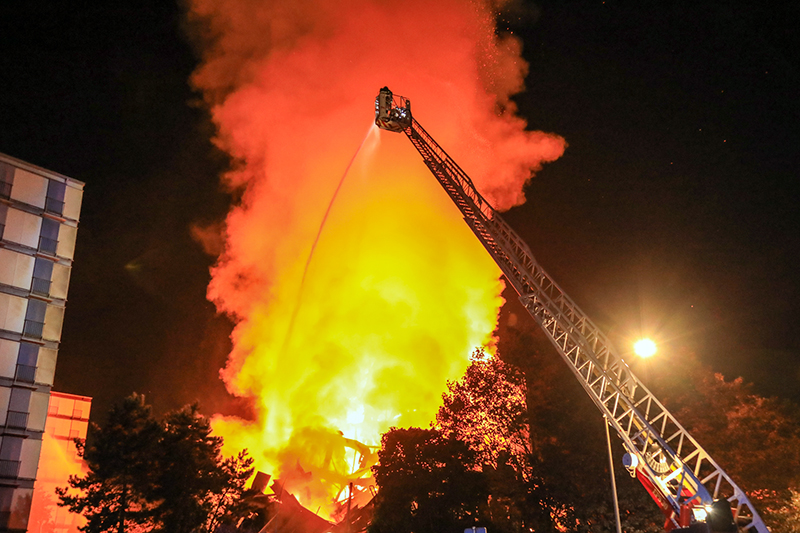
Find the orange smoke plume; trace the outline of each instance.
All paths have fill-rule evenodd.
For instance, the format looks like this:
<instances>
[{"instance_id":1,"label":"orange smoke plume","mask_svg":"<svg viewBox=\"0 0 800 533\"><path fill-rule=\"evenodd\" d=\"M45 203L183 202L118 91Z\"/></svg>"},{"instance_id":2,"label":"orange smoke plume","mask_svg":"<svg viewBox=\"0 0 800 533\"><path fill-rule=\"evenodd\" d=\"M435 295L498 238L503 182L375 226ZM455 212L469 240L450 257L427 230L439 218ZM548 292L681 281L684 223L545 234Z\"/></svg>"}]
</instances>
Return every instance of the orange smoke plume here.
<instances>
[{"instance_id":1,"label":"orange smoke plume","mask_svg":"<svg viewBox=\"0 0 800 533\"><path fill-rule=\"evenodd\" d=\"M355 441L375 445L390 426L428 425L433 419L447 382L462 375L474 347L490 345L500 305L500 273L403 134L381 132L372 126L376 90L385 85L412 99L415 116L473 178L477 187L500 209L524 202L522 187L534 170L562 155L566 143L558 136L526 130L509 97L522 89L527 69L515 37L495 35L493 4L464 0L334 1L190 0L189 21L201 36L203 60L192 81L203 92L218 129L217 144L234 157L236 167L224 177L228 186L242 191L242 199L226 217L224 250L212 272L208 294L219 310L234 318L233 349L222 375L232 394L253 398L257 419L218 418L214 425L231 452L247 446L262 470L273 472L304 505L330 515L347 482L367 471L372 452ZM337 197L319 230L335 191Z\"/></svg>"}]
</instances>

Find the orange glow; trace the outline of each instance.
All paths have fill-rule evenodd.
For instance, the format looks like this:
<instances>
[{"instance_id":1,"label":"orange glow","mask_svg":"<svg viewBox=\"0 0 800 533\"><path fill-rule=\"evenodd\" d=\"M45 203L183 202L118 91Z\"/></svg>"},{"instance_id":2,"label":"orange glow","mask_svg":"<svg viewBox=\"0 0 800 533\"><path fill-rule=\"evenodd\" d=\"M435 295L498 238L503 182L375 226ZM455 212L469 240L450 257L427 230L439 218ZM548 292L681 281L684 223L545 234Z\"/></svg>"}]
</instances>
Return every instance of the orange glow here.
<instances>
[{"instance_id":1,"label":"orange glow","mask_svg":"<svg viewBox=\"0 0 800 533\"><path fill-rule=\"evenodd\" d=\"M521 90L526 69L516 38L495 36L492 6L470 1L317 1L191 0L190 21L204 21L204 62L192 79L205 96L218 129L217 143L238 162L224 179L230 187L243 189L242 201L227 215L224 252L213 269L208 297L235 321L232 352L222 376L232 394L253 398L257 420L216 417L214 430L225 439L227 454L248 447L259 469L275 474L305 506L331 517L348 481L366 474L375 452L358 444L378 445L380 434L393 426L430 425L448 381L462 376L474 347L491 345L501 298L500 273L403 134L381 132L372 126L374 97L384 84L413 100L413 113L471 176L479 189L499 208L523 203L522 186L542 163L559 158L566 144L559 136L524 131L525 122L514 116L510 95ZM301 285L308 256L327 206L352 156L363 140L363 146L339 191ZM366 478L355 483L362 488L372 483Z\"/></svg>"},{"instance_id":2,"label":"orange glow","mask_svg":"<svg viewBox=\"0 0 800 533\"><path fill-rule=\"evenodd\" d=\"M52 391L49 401L48 415L43 436L36 481L34 485L28 531L33 532L58 531L60 533L79 533L79 528L87 522L82 515L70 513L66 508L57 506L59 500L55 492L56 487L67 487L70 475L83 476L87 473L87 466L78 455L73 439L86 437L91 402L91 398ZM70 494L75 494L75 490L70 488Z\"/></svg>"}]
</instances>

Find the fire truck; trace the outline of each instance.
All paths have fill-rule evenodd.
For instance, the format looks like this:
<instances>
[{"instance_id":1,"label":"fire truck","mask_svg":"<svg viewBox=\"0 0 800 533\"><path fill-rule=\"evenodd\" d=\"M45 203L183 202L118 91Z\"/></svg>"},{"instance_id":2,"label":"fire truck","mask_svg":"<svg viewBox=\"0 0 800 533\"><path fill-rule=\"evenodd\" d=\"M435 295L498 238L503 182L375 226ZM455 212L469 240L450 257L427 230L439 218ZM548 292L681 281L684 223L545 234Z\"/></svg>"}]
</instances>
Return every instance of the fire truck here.
<instances>
[{"instance_id":1,"label":"fire truck","mask_svg":"<svg viewBox=\"0 0 800 533\"><path fill-rule=\"evenodd\" d=\"M715 533L730 532L765 533L769 531L744 492L633 373L628 365L611 345L607 337L559 286L535 259L527 245L478 191L469 177L412 115L410 101L383 87L375 100L375 124L382 129L405 134L422 157L425 164L463 215L464 220L500 268L506 279L518 294L522 304L544 332L610 426L618 435L626 452L622 461L627 470L638 479L665 515L665 529L670 532Z\"/></svg>"}]
</instances>

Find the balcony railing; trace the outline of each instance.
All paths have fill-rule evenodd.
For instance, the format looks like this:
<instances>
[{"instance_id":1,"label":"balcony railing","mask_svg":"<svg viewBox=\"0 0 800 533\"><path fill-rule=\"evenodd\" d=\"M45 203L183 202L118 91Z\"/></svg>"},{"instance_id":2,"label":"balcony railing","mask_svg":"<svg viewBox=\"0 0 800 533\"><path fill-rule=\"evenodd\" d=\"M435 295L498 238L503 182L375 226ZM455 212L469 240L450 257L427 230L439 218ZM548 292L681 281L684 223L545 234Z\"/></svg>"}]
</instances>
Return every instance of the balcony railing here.
<instances>
[{"instance_id":1,"label":"balcony railing","mask_svg":"<svg viewBox=\"0 0 800 533\"><path fill-rule=\"evenodd\" d=\"M29 414L26 412L13 411L9 410L7 415L6 426L7 428L22 429L26 429L27 427Z\"/></svg>"},{"instance_id":2,"label":"balcony railing","mask_svg":"<svg viewBox=\"0 0 800 533\"><path fill-rule=\"evenodd\" d=\"M16 367L15 380L18 381L28 383L34 383L36 374L36 366L17 364Z\"/></svg>"},{"instance_id":3,"label":"balcony railing","mask_svg":"<svg viewBox=\"0 0 800 533\"><path fill-rule=\"evenodd\" d=\"M41 236L39 240L39 245L38 250L52 255L56 255L58 241L56 240Z\"/></svg>"},{"instance_id":4,"label":"balcony railing","mask_svg":"<svg viewBox=\"0 0 800 533\"><path fill-rule=\"evenodd\" d=\"M45 296L49 296L49 289L51 284L51 280L41 278L33 277L32 280L31 292Z\"/></svg>"},{"instance_id":5,"label":"balcony railing","mask_svg":"<svg viewBox=\"0 0 800 533\"><path fill-rule=\"evenodd\" d=\"M45 204L45 211L55 214L59 215L59 216L63 215L64 202L47 196Z\"/></svg>"},{"instance_id":6,"label":"balcony railing","mask_svg":"<svg viewBox=\"0 0 800 533\"><path fill-rule=\"evenodd\" d=\"M16 478L18 477L21 461L4 460L0 460L0 477L9 478Z\"/></svg>"},{"instance_id":7,"label":"balcony railing","mask_svg":"<svg viewBox=\"0 0 800 533\"><path fill-rule=\"evenodd\" d=\"M42 338L44 323L26 319L24 322L23 332L23 336L38 339Z\"/></svg>"}]
</instances>

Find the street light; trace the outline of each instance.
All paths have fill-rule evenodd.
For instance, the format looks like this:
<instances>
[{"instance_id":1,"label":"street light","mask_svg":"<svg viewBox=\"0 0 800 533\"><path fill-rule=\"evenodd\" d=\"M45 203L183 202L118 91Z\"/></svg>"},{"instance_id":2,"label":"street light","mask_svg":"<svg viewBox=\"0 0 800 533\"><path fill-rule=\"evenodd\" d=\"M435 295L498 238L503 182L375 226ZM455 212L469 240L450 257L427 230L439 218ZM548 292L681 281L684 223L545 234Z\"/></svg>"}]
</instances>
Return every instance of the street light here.
<instances>
[{"instance_id":1,"label":"street light","mask_svg":"<svg viewBox=\"0 0 800 533\"><path fill-rule=\"evenodd\" d=\"M657 347L654 341L648 338L644 338L639 340L634 343L634 352L639 356L643 358L648 358L654 355L657 351Z\"/></svg>"}]
</instances>

